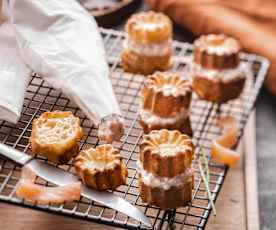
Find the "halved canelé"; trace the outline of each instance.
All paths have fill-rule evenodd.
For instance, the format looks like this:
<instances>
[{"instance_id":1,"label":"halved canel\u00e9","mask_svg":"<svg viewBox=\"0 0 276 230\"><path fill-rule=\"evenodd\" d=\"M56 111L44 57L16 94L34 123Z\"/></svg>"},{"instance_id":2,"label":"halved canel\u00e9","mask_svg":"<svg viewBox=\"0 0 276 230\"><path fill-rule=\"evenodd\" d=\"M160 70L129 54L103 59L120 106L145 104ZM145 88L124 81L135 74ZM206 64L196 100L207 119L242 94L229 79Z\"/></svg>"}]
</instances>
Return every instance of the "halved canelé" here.
<instances>
[{"instance_id":1,"label":"halved canel\u00e9","mask_svg":"<svg viewBox=\"0 0 276 230\"><path fill-rule=\"evenodd\" d=\"M154 186L151 179L151 183L150 181L144 179L145 177L140 176L139 181L140 195L143 202L153 205L157 206L165 210L173 208L183 207L187 205L191 202L192 198L192 193L194 185L194 177L192 173L188 174L182 175L176 179L174 178L170 180L164 178L159 180L155 179Z\"/></svg>"},{"instance_id":2,"label":"halved canel\u00e9","mask_svg":"<svg viewBox=\"0 0 276 230\"><path fill-rule=\"evenodd\" d=\"M234 69L218 70L210 70L204 69L197 65L192 65L191 68L192 83L193 89L201 99L213 102L220 103L226 102L230 100L238 98L242 94L246 81L246 70L244 65L241 65Z\"/></svg>"},{"instance_id":3,"label":"halved canel\u00e9","mask_svg":"<svg viewBox=\"0 0 276 230\"><path fill-rule=\"evenodd\" d=\"M192 135L192 131L189 116L189 109L191 100L192 92L192 88L191 83L183 78L180 74L176 73L172 74L163 72L156 72L147 79L143 88L141 92L140 99L140 123L143 128L145 133L148 133L152 130L158 129L162 129L179 130L189 135Z\"/></svg>"},{"instance_id":4,"label":"halved canel\u00e9","mask_svg":"<svg viewBox=\"0 0 276 230\"><path fill-rule=\"evenodd\" d=\"M208 35L203 35L198 39L194 43L194 52L193 61L197 64L204 68L209 69L217 69L236 68L240 62L239 58L239 54L241 47L238 41L232 37L228 37L222 34L210 34Z\"/></svg>"},{"instance_id":5,"label":"halved canel\u00e9","mask_svg":"<svg viewBox=\"0 0 276 230\"><path fill-rule=\"evenodd\" d=\"M140 73L146 75L151 74L157 70L165 70L169 69L172 63L171 59L172 53L172 23L170 19L164 14L151 11L147 12L142 12L131 16L126 25L125 30L127 34L124 44L124 47L122 55L122 65L124 70L128 72L135 73Z\"/></svg>"},{"instance_id":6,"label":"halved canel\u00e9","mask_svg":"<svg viewBox=\"0 0 276 230\"><path fill-rule=\"evenodd\" d=\"M35 119L32 124L32 131L30 141L32 150L32 154L36 154L41 155L45 157L50 161L61 164L67 163L70 159L78 154L79 150L79 142L83 135L82 129L80 126L80 119L72 114L72 112L68 111L54 111L52 112L46 112L42 114L39 118Z\"/></svg>"},{"instance_id":7,"label":"halved canel\u00e9","mask_svg":"<svg viewBox=\"0 0 276 230\"><path fill-rule=\"evenodd\" d=\"M143 169L156 176L165 177L174 177L184 172L188 168L190 168L194 155L194 146L190 137L175 130L173 131L163 129L161 130L157 130L151 131L147 136L146 134L140 146L140 161Z\"/></svg>"}]
</instances>

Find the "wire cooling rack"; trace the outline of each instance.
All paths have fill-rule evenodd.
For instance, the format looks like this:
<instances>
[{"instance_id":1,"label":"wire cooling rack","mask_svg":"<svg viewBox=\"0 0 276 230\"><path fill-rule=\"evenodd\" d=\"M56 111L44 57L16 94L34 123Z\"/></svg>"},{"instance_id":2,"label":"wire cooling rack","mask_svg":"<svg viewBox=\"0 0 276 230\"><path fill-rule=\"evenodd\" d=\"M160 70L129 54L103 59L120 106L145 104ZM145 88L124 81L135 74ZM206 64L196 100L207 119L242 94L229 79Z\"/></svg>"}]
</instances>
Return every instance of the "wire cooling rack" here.
<instances>
[{"instance_id":1,"label":"wire cooling rack","mask_svg":"<svg viewBox=\"0 0 276 230\"><path fill-rule=\"evenodd\" d=\"M204 229L211 211L211 206L206 194L205 187L201 178L196 164L194 164L195 170L195 185L193 193L193 200L189 206L173 210L163 211L156 207L146 205L140 201L138 186L138 175L136 169L136 162L139 152L139 146L143 133L137 121L138 101L138 95L145 78L143 76L124 73L120 65L120 56L124 34L116 31L101 29L111 71L111 78L114 89L126 122L126 128L125 133L120 142L113 143L115 147L119 149L127 165L129 174L127 180L127 184L120 187L113 192L135 205L147 215L151 222L154 229L167 229L173 227L177 229ZM252 71L252 76L248 78L246 87L241 98L220 106L199 100L196 96L193 96L191 108L191 117L194 134L193 139L196 149L196 155L203 151L209 156L210 143L220 132L214 123L218 115L232 115L239 121L241 137L245 124L254 106L258 94L266 74L269 64L266 59L254 55L242 54L242 62L247 62ZM45 111L60 110L69 110L81 118L81 124L85 133L84 137L81 142L81 149L100 144L96 134L96 129L74 103L60 92L52 88L38 76L34 75L29 84L20 121L15 126L5 121L0 122L0 141L15 148L28 153L30 152L29 138L31 133L32 120ZM95 202L82 197L80 201L61 205L37 205L17 198L15 194L16 186L20 176L20 167L6 160L0 160L0 200L29 207L57 213L122 227L148 229L148 228L135 220ZM210 188L214 201L217 198L227 172L227 167L217 164L209 160L210 178ZM190 44L174 42L174 63L172 71L184 72L187 59L191 56L192 48ZM61 166L64 170L73 171L70 163ZM50 186L52 185L38 178L36 182Z\"/></svg>"}]
</instances>

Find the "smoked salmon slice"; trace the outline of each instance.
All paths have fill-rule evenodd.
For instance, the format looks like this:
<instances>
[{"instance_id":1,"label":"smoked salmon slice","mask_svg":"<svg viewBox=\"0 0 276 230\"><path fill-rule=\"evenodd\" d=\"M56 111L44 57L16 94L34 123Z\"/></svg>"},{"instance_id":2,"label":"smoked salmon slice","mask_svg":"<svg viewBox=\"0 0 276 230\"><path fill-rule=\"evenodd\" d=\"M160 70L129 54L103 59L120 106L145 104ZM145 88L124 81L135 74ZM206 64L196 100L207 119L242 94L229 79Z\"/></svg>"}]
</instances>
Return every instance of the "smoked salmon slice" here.
<instances>
[{"instance_id":1,"label":"smoked salmon slice","mask_svg":"<svg viewBox=\"0 0 276 230\"><path fill-rule=\"evenodd\" d=\"M36 176L34 172L29 168L25 166L22 170L21 177L19 181L17 186L16 193L17 197L33 202L37 202L39 204L62 204L68 202L76 201L80 199L81 191L81 182L76 182L64 186L50 187L39 185L34 183Z\"/></svg>"}]
</instances>

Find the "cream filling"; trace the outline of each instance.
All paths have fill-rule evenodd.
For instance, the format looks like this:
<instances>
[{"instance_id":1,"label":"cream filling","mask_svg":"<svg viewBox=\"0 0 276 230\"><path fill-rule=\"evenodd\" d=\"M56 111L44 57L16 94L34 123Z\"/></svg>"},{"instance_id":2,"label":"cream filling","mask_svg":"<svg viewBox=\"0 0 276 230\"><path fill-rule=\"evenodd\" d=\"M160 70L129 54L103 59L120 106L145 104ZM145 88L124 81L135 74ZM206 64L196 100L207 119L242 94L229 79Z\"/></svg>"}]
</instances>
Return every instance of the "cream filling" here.
<instances>
[{"instance_id":1,"label":"cream filling","mask_svg":"<svg viewBox=\"0 0 276 230\"><path fill-rule=\"evenodd\" d=\"M77 123L75 118L72 116L68 117L62 118L55 118L47 119L47 122L42 122L38 124L37 131L38 138L40 143L45 144L64 142L75 137L75 131L77 127Z\"/></svg>"},{"instance_id":2,"label":"cream filling","mask_svg":"<svg viewBox=\"0 0 276 230\"><path fill-rule=\"evenodd\" d=\"M163 56L169 54L172 50L172 40L170 39L164 42L160 43L145 44L139 43L127 37L124 42L123 45L124 49L128 49L138 54L147 56L151 57L158 56Z\"/></svg>"},{"instance_id":3,"label":"cream filling","mask_svg":"<svg viewBox=\"0 0 276 230\"><path fill-rule=\"evenodd\" d=\"M174 124L183 119L187 118L189 113L188 110L188 109L183 108L179 113L172 117L164 118L165 117L160 117L147 110L141 109L140 114L141 118L145 123L153 125L170 125Z\"/></svg>"},{"instance_id":4,"label":"cream filling","mask_svg":"<svg viewBox=\"0 0 276 230\"><path fill-rule=\"evenodd\" d=\"M175 187L179 187L184 185L187 181L193 174L193 169L191 168L189 168L182 173L176 176L171 178L167 177L162 177L156 176L151 173L144 170L140 161L138 159L137 164L137 169L141 176L141 180L142 180L144 184L153 188L154 187L163 188L161 189L167 190L174 186Z\"/></svg>"},{"instance_id":5,"label":"cream filling","mask_svg":"<svg viewBox=\"0 0 276 230\"><path fill-rule=\"evenodd\" d=\"M199 65L193 62L192 62L189 67L189 70L192 75L198 75L203 76L209 79L215 79L215 78L227 81L227 80L231 80L246 74L245 73L248 71L248 65L245 64L247 63L240 63L238 67L236 68L227 69L221 70L209 69L203 68Z\"/></svg>"}]
</instances>

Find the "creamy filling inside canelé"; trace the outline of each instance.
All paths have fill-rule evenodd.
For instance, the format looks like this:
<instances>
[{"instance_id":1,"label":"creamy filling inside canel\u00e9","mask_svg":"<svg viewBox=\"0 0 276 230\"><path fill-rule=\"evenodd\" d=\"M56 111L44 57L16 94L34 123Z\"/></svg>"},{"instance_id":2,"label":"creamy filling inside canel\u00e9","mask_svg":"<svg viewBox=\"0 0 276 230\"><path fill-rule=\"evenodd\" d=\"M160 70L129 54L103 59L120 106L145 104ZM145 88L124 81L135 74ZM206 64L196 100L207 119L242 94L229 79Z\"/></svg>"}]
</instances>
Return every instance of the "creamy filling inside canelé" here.
<instances>
[{"instance_id":1,"label":"creamy filling inside canel\u00e9","mask_svg":"<svg viewBox=\"0 0 276 230\"><path fill-rule=\"evenodd\" d=\"M128 37L125 40L123 45L124 49L128 49L140 55L149 56L149 57L160 56L164 56L170 53L171 53L172 49L172 41L173 40L169 39L166 41L161 43L157 43L147 44L139 43Z\"/></svg>"},{"instance_id":2,"label":"creamy filling inside canel\u00e9","mask_svg":"<svg viewBox=\"0 0 276 230\"><path fill-rule=\"evenodd\" d=\"M167 177L160 177L156 176L149 172L143 169L142 163L138 160L137 163L137 169L141 176L141 181L142 179L143 183L153 188L156 187L166 190L170 189L172 187L177 187L182 186L192 177L193 173L193 169L191 168L186 169L184 172L176 176L171 178Z\"/></svg>"},{"instance_id":3,"label":"creamy filling inside canel\u00e9","mask_svg":"<svg viewBox=\"0 0 276 230\"><path fill-rule=\"evenodd\" d=\"M188 117L189 113L187 109L183 108L180 112L175 115L176 116L169 117L163 118L165 117L160 117L147 110L142 109L140 110L140 114L141 120L148 124L155 125L172 125L180 121L181 120L185 119Z\"/></svg>"},{"instance_id":4,"label":"creamy filling inside canel\u00e9","mask_svg":"<svg viewBox=\"0 0 276 230\"><path fill-rule=\"evenodd\" d=\"M192 62L190 66L189 65L189 70L192 75L196 75L203 76L209 79L213 79L217 78L225 81L234 79L238 77L244 77L248 71L248 65L245 63L240 63L238 67L236 68L226 69L222 70L210 69L204 68L197 64L193 62Z\"/></svg>"},{"instance_id":5,"label":"creamy filling inside canel\u00e9","mask_svg":"<svg viewBox=\"0 0 276 230\"><path fill-rule=\"evenodd\" d=\"M67 116L69 117L59 118L50 118L46 120L48 121L41 121L39 120L37 124L37 133L38 139L41 144L49 144L56 143L65 142L75 137L75 133L78 125L77 120L76 118L72 116Z\"/></svg>"}]
</instances>

